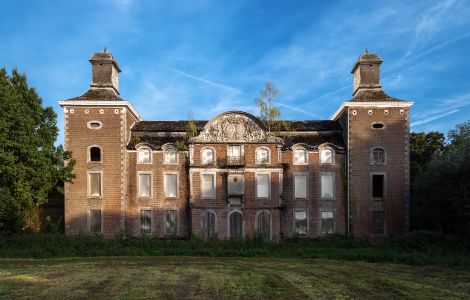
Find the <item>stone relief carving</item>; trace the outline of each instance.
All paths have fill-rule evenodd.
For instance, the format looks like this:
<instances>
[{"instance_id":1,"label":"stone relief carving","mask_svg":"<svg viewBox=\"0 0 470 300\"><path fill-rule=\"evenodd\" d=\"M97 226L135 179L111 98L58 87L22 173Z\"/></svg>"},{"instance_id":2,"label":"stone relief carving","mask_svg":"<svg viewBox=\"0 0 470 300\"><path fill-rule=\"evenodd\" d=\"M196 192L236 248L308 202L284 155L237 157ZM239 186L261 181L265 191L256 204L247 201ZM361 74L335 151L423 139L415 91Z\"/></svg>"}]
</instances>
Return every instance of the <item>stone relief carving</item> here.
<instances>
[{"instance_id":1,"label":"stone relief carving","mask_svg":"<svg viewBox=\"0 0 470 300\"><path fill-rule=\"evenodd\" d=\"M241 114L233 113L229 114L223 115L210 122L205 129L199 136L194 138L194 140L204 142L261 142L259 141L268 142L278 142L280 139L265 131L253 120L247 116Z\"/></svg>"}]
</instances>

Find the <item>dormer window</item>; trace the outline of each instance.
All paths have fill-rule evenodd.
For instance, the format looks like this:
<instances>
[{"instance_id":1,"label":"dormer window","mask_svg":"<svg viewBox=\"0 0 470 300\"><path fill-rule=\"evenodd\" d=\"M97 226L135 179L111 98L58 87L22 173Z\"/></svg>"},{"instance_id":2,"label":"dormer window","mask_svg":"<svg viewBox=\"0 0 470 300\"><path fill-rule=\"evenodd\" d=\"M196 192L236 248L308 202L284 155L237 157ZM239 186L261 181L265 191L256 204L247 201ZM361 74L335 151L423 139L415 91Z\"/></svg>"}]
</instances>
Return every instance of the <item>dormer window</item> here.
<instances>
[{"instance_id":1,"label":"dormer window","mask_svg":"<svg viewBox=\"0 0 470 300\"><path fill-rule=\"evenodd\" d=\"M266 148L259 148L257 149L256 150L256 159L255 157L256 164L268 164L269 162L269 150Z\"/></svg>"},{"instance_id":2,"label":"dormer window","mask_svg":"<svg viewBox=\"0 0 470 300\"><path fill-rule=\"evenodd\" d=\"M332 149L330 148L324 148L320 150L320 163L323 164L333 164L334 162L334 153Z\"/></svg>"},{"instance_id":3,"label":"dormer window","mask_svg":"<svg viewBox=\"0 0 470 300\"><path fill-rule=\"evenodd\" d=\"M177 164L177 157L178 153L177 149L172 147L169 147L164 150L164 163L167 164Z\"/></svg>"},{"instance_id":4,"label":"dormer window","mask_svg":"<svg viewBox=\"0 0 470 300\"><path fill-rule=\"evenodd\" d=\"M374 148L371 153L371 164L381 165L385 164L386 160L386 154L384 149L382 148Z\"/></svg>"},{"instance_id":5,"label":"dormer window","mask_svg":"<svg viewBox=\"0 0 470 300\"><path fill-rule=\"evenodd\" d=\"M202 151L202 156L201 160L203 165L207 165L211 164L215 161L214 156L215 158L214 151L214 150L210 148L204 148Z\"/></svg>"},{"instance_id":6,"label":"dormer window","mask_svg":"<svg viewBox=\"0 0 470 300\"><path fill-rule=\"evenodd\" d=\"M293 161L294 165L303 165L308 163L308 158L307 154L308 154L306 149L302 148L295 148L293 152Z\"/></svg>"},{"instance_id":7,"label":"dormer window","mask_svg":"<svg viewBox=\"0 0 470 300\"><path fill-rule=\"evenodd\" d=\"M151 163L151 151L150 149L145 147L146 148L142 148L138 149L138 163Z\"/></svg>"}]
</instances>

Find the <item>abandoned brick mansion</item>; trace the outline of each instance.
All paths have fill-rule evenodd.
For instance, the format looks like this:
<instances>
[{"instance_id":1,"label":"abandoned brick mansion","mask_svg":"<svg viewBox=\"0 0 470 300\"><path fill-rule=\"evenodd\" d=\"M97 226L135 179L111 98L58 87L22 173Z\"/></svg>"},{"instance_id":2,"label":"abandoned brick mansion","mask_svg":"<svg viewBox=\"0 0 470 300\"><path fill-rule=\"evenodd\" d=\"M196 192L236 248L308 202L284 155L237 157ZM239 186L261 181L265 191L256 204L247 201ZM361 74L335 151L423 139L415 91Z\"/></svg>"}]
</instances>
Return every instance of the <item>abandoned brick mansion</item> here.
<instances>
[{"instance_id":1,"label":"abandoned brick mansion","mask_svg":"<svg viewBox=\"0 0 470 300\"><path fill-rule=\"evenodd\" d=\"M162 238L187 238L194 234L207 239L249 238L259 235L266 239L290 238L295 236L312 238L327 234L338 234L368 237L398 235L407 231L409 220L409 125L411 102L394 99L382 91L379 78L382 60L377 54L362 53L353 66L353 97L341 105L329 120L286 121L290 130L270 131L256 116L240 111L227 111L203 121L144 121L131 103L120 98L118 78L120 66L107 50L91 55L92 81L89 91L78 97L59 101L64 110L65 149L73 152L76 163L75 168L76 180L65 185L65 232L72 235L84 232L101 233L110 238L121 232L132 235L149 235ZM191 126L193 135L189 138L186 133Z\"/></svg>"}]
</instances>

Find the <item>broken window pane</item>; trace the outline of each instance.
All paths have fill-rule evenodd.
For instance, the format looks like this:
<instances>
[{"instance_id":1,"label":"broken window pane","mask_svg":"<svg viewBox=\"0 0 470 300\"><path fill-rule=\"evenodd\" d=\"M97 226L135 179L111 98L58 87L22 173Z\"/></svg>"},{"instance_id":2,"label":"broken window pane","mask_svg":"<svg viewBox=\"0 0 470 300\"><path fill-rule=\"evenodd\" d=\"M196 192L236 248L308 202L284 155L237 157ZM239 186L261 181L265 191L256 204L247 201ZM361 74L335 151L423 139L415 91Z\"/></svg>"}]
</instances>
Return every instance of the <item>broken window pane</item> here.
<instances>
[{"instance_id":1,"label":"broken window pane","mask_svg":"<svg viewBox=\"0 0 470 300\"><path fill-rule=\"evenodd\" d=\"M322 212L321 217L322 217L321 224L321 233L324 234L333 234L334 232L334 215L332 211L325 211L327 212Z\"/></svg>"},{"instance_id":2,"label":"broken window pane","mask_svg":"<svg viewBox=\"0 0 470 300\"><path fill-rule=\"evenodd\" d=\"M384 164L385 162L385 150L381 148L375 148L374 150L373 148L373 153L372 157L374 165L375 164Z\"/></svg>"},{"instance_id":3,"label":"broken window pane","mask_svg":"<svg viewBox=\"0 0 470 300\"><path fill-rule=\"evenodd\" d=\"M256 150L256 163L259 164L265 164L269 163L269 152L267 149L261 148Z\"/></svg>"},{"instance_id":4,"label":"broken window pane","mask_svg":"<svg viewBox=\"0 0 470 300\"><path fill-rule=\"evenodd\" d=\"M202 163L205 164L210 164L214 162L214 151L211 149L207 148L203 150L202 155Z\"/></svg>"},{"instance_id":5,"label":"broken window pane","mask_svg":"<svg viewBox=\"0 0 470 300\"><path fill-rule=\"evenodd\" d=\"M169 210L166 212L165 221L165 227L166 231L165 231L167 235L176 235L177 233L177 211L175 210Z\"/></svg>"},{"instance_id":6,"label":"broken window pane","mask_svg":"<svg viewBox=\"0 0 470 300\"><path fill-rule=\"evenodd\" d=\"M306 210L296 210L294 216L294 226L295 226L294 230L296 234L301 235L306 235L307 233L307 214Z\"/></svg>"},{"instance_id":7,"label":"broken window pane","mask_svg":"<svg viewBox=\"0 0 470 300\"><path fill-rule=\"evenodd\" d=\"M141 210L140 213L141 231L142 234L150 234L151 232L151 225L152 221L151 216L151 210Z\"/></svg>"}]
</instances>

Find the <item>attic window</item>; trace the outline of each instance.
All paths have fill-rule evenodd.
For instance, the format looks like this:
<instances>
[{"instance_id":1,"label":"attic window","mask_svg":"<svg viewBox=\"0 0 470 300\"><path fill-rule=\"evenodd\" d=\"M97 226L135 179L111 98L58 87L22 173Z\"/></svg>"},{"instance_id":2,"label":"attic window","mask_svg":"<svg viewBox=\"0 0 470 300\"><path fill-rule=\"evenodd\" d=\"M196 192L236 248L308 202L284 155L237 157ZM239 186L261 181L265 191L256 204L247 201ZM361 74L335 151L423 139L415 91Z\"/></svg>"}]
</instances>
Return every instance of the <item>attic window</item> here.
<instances>
[{"instance_id":1,"label":"attic window","mask_svg":"<svg viewBox=\"0 0 470 300\"><path fill-rule=\"evenodd\" d=\"M373 129L382 129L384 128L384 124L382 123L373 123L372 126Z\"/></svg>"},{"instance_id":2,"label":"attic window","mask_svg":"<svg viewBox=\"0 0 470 300\"><path fill-rule=\"evenodd\" d=\"M90 129L100 129L102 127L102 123L98 121L90 121L87 123L87 127Z\"/></svg>"}]
</instances>

